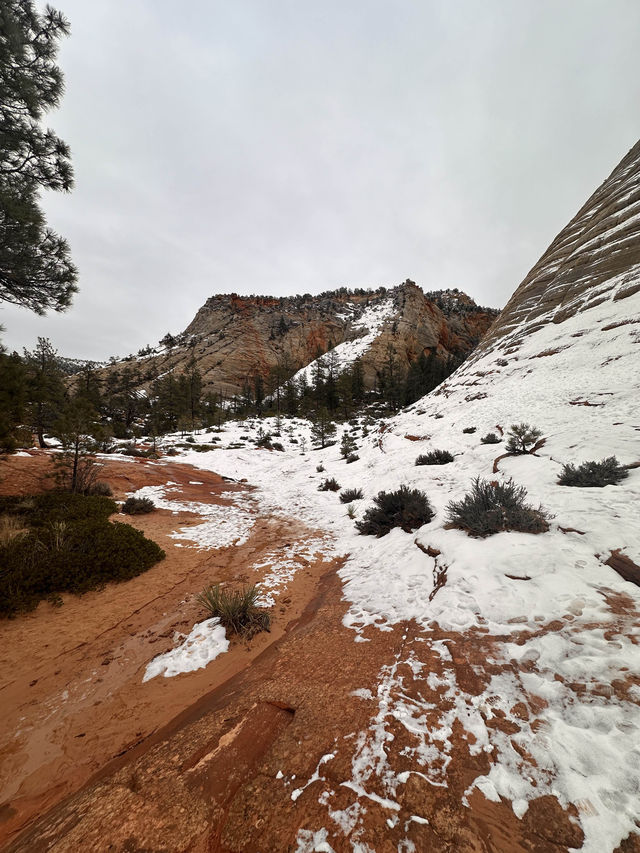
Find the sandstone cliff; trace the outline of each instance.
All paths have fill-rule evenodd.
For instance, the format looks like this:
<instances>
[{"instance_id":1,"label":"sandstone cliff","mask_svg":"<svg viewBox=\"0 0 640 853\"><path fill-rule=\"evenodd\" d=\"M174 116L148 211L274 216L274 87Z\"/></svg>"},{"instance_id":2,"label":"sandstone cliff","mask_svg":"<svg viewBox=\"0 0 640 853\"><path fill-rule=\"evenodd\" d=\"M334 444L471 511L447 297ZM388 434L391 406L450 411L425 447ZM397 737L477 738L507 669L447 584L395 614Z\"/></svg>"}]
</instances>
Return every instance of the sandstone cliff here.
<instances>
[{"instance_id":1,"label":"sandstone cliff","mask_svg":"<svg viewBox=\"0 0 640 853\"><path fill-rule=\"evenodd\" d=\"M141 370L145 384L170 371L181 372L194 357L202 375L205 391L220 392L226 395L239 393L247 377L257 373L266 377L277 364L290 374L308 364L320 354L341 343L364 336L372 330L366 324L368 309L386 308L385 319L362 354L366 382L372 386L377 369L381 368L389 342L394 346L399 361L405 367L421 354L434 351L443 360L452 355L459 359L469 354L495 318L497 311L477 306L471 298L456 290L425 293L412 282L387 290L347 292L346 288L317 296L306 295L280 298L223 294L209 298L183 333L173 339L169 335L157 349L125 361Z\"/></svg>"}]
</instances>

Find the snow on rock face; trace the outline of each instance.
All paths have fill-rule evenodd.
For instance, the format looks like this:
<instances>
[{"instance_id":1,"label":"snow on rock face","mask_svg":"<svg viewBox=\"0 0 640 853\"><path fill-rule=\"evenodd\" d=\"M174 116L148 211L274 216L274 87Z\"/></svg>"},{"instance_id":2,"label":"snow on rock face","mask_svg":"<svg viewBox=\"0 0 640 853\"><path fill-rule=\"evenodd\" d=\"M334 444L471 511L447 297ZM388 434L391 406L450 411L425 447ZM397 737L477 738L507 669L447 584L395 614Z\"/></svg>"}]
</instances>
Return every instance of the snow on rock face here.
<instances>
[{"instance_id":1,"label":"snow on rock face","mask_svg":"<svg viewBox=\"0 0 640 853\"><path fill-rule=\"evenodd\" d=\"M331 360L335 367L336 375L342 372L356 360L365 354L373 342L379 335L385 323L395 315L393 297L389 298L366 307L357 321L353 323L353 330L362 330L365 334L353 340L349 340L337 345L326 356L322 356L322 360L327 363ZM295 374L294 378L297 382L303 377L310 386L313 381L314 372L317 368L318 359L315 359Z\"/></svg>"}]
</instances>

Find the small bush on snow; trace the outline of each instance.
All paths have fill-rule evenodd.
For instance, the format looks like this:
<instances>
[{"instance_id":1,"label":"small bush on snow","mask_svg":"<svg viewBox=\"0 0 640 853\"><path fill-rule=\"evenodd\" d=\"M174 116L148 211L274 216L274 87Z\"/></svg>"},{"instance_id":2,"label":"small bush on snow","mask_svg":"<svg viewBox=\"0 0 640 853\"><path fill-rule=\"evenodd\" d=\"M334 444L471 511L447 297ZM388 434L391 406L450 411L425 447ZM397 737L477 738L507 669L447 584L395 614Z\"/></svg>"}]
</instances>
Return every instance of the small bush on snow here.
<instances>
[{"instance_id":1,"label":"small bush on snow","mask_svg":"<svg viewBox=\"0 0 640 853\"><path fill-rule=\"evenodd\" d=\"M318 490L323 491L339 491L340 487L339 483L337 482L335 478L326 478L322 482L318 488Z\"/></svg>"},{"instance_id":2,"label":"small bush on snow","mask_svg":"<svg viewBox=\"0 0 640 853\"><path fill-rule=\"evenodd\" d=\"M571 464L565 464L559 477L558 484L567 486L582 487L602 487L616 484L628 476L628 470L621 466L615 456L605 458L599 462L593 461L586 462L576 467Z\"/></svg>"},{"instance_id":3,"label":"small bush on snow","mask_svg":"<svg viewBox=\"0 0 640 853\"><path fill-rule=\"evenodd\" d=\"M471 491L460 501L449 503L447 507L448 521L452 526L465 530L473 536L484 537L503 531L511 530L530 533L539 533L548 530L548 515L540 508L536 509L525 502L526 490L523 486L517 486L511 479L502 483L482 480L478 477L473 482Z\"/></svg>"},{"instance_id":4,"label":"small bush on snow","mask_svg":"<svg viewBox=\"0 0 640 853\"><path fill-rule=\"evenodd\" d=\"M339 498L342 503L350 503L355 500L363 499L363 494L362 489L358 488L345 489L345 490L341 492Z\"/></svg>"},{"instance_id":5,"label":"small bush on snow","mask_svg":"<svg viewBox=\"0 0 640 853\"><path fill-rule=\"evenodd\" d=\"M494 432L490 432L481 438L481 444L497 444L501 442L501 440Z\"/></svg>"},{"instance_id":6,"label":"small bush on snow","mask_svg":"<svg viewBox=\"0 0 640 853\"><path fill-rule=\"evenodd\" d=\"M415 463L416 466L429 465L443 465L454 461L454 456L449 451L443 450L435 450L429 453L420 455L416 458Z\"/></svg>"},{"instance_id":7,"label":"small bush on snow","mask_svg":"<svg viewBox=\"0 0 640 853\"><path fill-rule=\"evenodd\" d=\"M390 492L381 491L374 499L374 505L365 512L362 521L356 522L356 527L361 534L372 535L379 537L386 535L392 528L399 527L408 533L431 521L434 514L426 494L417 489L411 489L406 485L402 485L396 491Z\"/></svg>"},{"instance_id":8,"label":"small bush on snow","mask_svg":"<svg viewBox=\"0 0 640 853\"><path fill-rule=\"evenodd\" d=\"M467 434L471 434L475 433L477 428L475 427L467 427L462 430L463 433Z\"/></svg>"},{"instance_id":9,"label":"small bush on snow","mask_svg":"<svg viewBox=\"0 0 640 853\"><path fill-rule=\"evenodd\" d=\"M525 423L520 424L513 424L508 431L508 440L506 446L507 452L515 454L522 454L530 452L530 446L534 445L542 435L542 431Z\"/></svg>"}]
</instances>

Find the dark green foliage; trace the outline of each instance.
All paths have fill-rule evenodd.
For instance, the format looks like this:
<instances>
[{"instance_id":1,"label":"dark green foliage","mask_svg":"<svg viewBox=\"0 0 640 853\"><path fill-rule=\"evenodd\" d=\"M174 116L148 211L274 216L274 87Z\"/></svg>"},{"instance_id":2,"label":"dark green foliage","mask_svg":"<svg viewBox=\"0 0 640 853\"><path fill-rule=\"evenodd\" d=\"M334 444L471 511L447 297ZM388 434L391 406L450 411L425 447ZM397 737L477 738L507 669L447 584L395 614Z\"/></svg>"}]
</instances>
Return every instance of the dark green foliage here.
<instances>
[{"instance_id":1,"label":"dark green foliage","mask_svg":"<svg viewBox=\"0 0 640 853\"><path fill-rule=\"evenodd\" d=\"M374 499L375 506L366 511L362 520L356 523L356 527L361 534L372 535L379 537L386 535L392 528L399 527L408 533L431 521L434 514L426 494L417 489L412 489L402 484L398 490L391 492L380 491Z\"/></svg>"},{"instance_id":2,"label":"dark green foliage","mask_svg":"<svg viewBox=\"0 0 640 853\"><path fill-rule=\"evenodd\" d=\"M105 497L87 497L69 494L50 493L32 498L3 498L0 509L19 519L27 529L9 539L0 549L0 616L11 616L20 611L33 609L44 598L58 599L61 592L82 593L111 581L126 580L143 572L165 556L157 544L149 540L139 531L126 524L107 522L108 515L115 510L115 503Z\"/></svg>"},{"instance_id":3,"label":"dark green foliage","mask_svg":"<svg viewBox=\"0 0 640 853\"><path fill-rule=\"evenodd\" d=\"M272 445L272 449L276 451L284 452L284 447L281 442L273 442Z\"/></svg>"},{"instance_id":4,"label":"dark green foliage","mask_svg":"<svg viewBox=\"0 0 640 853\"><path fill-rule=\"evenodd\" d=\"M621 466L615 456L601 459L601 462L591 461L585 462L577 467L570 463L564 465L557 484L568 486L579 487L603 487L607 485L615 485L628 476L628 471L625 467Z\"/></svg>"},{"instance_id":5,"label":"dark green foliage","mask_svg":"<svg viewBox=\"0 0 640 853\"><path fill-rule=\"evenodd\" d=\"M110 497L113 495L112 489L108 483L104 481L96 481L91 490L91 495L96 495Z\"/></svg>"},{"instance_id":6,"label":"dark green foliage","mask_svg":"<svg viewBox=\"0 0 640 853\"><path fill-rule=\"evenodd\" d=\"M62 373L57 364L57 352L46 338L38 337L38 343L33 351L24 350L24 357L23 361L26 380L26 393L28 404L26 410L27 423L37 435L39 445L42 449L47 446L44 437L44 433L50 431L59 417L64 404L65 391Z\"/></svg>"},{"instance_id":7,"label":"dark green foliage","mask_svg":"<svg viewBox=\"0 0 640 853\"><path fill-rule=\"evenodd\" d=\"M449 451L437 449L426 454L422 454L417 457L415 461L415 466L430 465L443 465L454 461L454 456Z\"/></svg>"},{"instance_id":8,"label":"dark green foliage","mask_svg":"<svg viewBox=\"0 0 640 853\"><path fill-rule=\"evenodd\" d=\"M340 487L339 483L337 482L335 478L326 478L322 482L318 488L318 490L323 491L339 491Z\"/></svg>"},{"instance_id":9,"label":"dark green foliage","mask_svg":"<svg viewBox=\"0 0 640 853\"><path fill-rule=\"evenodd\" d=\"M326 408L321 407L317 413L311 427L311 439L313 443L323 449L332 443L331 439L335 436L336 430L336 426L330 418Z\"/></svg>"},{"instance_id":10,"label":"dark green foliage","mask_svg":"<svg viewBox=\"0 0 640 853\"><path fill-rule=\"evenodd\" d=\"M340 493L339 498L341 502L347 504L355 500L363 499L363 494L362 489L358 488L352 488L346 489Z\"/></svg>"},{"instance_id":11,"label":"dark green foliage","mask_svg":"<svg viewBox=\"0 0 640 853\"><path fill-rule=\"evenodd\" d=\"M325 469L322 463L319 463L316 467L316 471L319 473L321 473L325 471Z\"/></svg>"},{"instance_id":12,"label":"dark green foliage","mask_svg":"<svg viewBox=\"0 0 640 853\"><path fill-rule=\"evenodd\" d=\"M206 588L203 592L196 596L196 600L207 610L212 617L217 617L226 630L239 634L248 639L258 632L269 630L270 620L269 613L257 605L259 591L254 585L240 590L228 590L216 584Z\"/></svg>"},{"instance_id":13,"label":"dark green foliage","mask_svg":"<svg viewBox=\"0 0 640 853\"><path fill-rule=\"evenodd\" d=\"M342 436L340 447L341 456L345 459L347 459L351 456L355 455L355 451L357 450L357 444L355 438L350 433L345 430Z\"/></svg>"},{"instance_id":14,"label":"dark green foliage","mask_svg":"<svg viewBox=\"0 0 640 853\"><path fill-rule=\"evenodd\" d=\"M477 477L473 482L471 491L460 501L449 503L447 507L448 521L452 526L465 530L473 536L485 537L501 531L511 530L529 533L539 533L548 530L548 515L540 508L536 509L525 502L526 490L523 486L518 486L510 479L504 483L484 481Z\"/></svg>"},{"instance_id":15,"label":"dark green foliage","mask_svg":"<svg viewBox=\"0 0 640 853\"><path fill-rule=\"evenodd\" d=\"M272 437L270 432L265 432L260 426L257 437L255 442L257 447L260 447L268 449L272 449Z\"/></svg>"},{"instance_id":16,"label":"dark green foliage","mask_svg":"<svg viewBox=\"0 0 640 853\"><path fill-rule=\"evenodd\" d=\"M508 432L508 438L506 448L509 453L518 454L522 454L530 452L530 446L534 445L542 436L542 432L536 428L524 423L512 425Z\"/></svg>"},{"instance_id":17,"label":"dark green foliage","mask_svg":"<svg viewBox=\"0 0 640 853\"><path fill-rule=\"evenodd\" d=\"M175 456L179 455L179 454L176 448L172 446L171 448L170 446L166 452L167 457L168 456Z\"/></svg>"},{"instance_id":18,"label":"dark green foliage","mask_svg":"<svg viewBox=\"0 0 640 853\"><path fill-rule=\"evenodd\" d=\"M131 515L138 514L146 514L155 510L155 504L151 499L144 497L135 497L131 496L122 504L122 513Z\"/></svg>"},{"instance_id":19,"label":"dark green foliage","mask_svg":"<svg viewBox=\"0 0 640 853\"><path fill-rule=\"evenodd\" d=\"M78 274L70 260L67 242L49 229L39 203L40 188L62 191L71 189L73 180L69 147L50 130L41 126L44 115L59 103L63 89L62 73L55 63L59 39L69 33L69 25L60 13L48 7L40 14L32 0L4 0L0 6L0 214L0 299L22 306L41 314L50 309L60 311L69 306Z\"/></svg>"},{"instance_id":20,"label":"dark green foliage","mask_svg":"<svg viewBox=\"0 0 640 853\"><path fill-rule=\"evenodd\" d=\"M497 444L501 442L501 440L494 432L490 432L481 438L481 444Z\"/></svg>"},{"instance_id":21,"label":"dark green foliage","mask_svg":"<svg viewBox=\"0 0 640 853\"><path fill-rule=\"evenodd\" d=\"M8 513L20 518L24 524L33 527L41 527L59 521L70 523L87 520L107 521L109 516L117 512L117 505L113 500L103 496L87 496L57 492L48 492L32 497L24 497L18 496L0 497L0 513Z\"/></svg>"},{"instance_id":22,"label":"dark green foliage","mask_svg":"<svg viewBox=\"0 0 640 853\"><path fill-rule=\"evenodd\" d=\"M354 462L359 460L359 455L354 453L351 453L346 459L347 464L350 464Z\"/></svg>"},{"instance_id":23,"label":"dark green foliage","mask_svg":"<svg viewBox=\"0 0 640 853\"><path fill-rule=\"evenodd\" d=\"M31 446L31 432L26 433L21 427L25 418L27 398L27 379L24 365L18 354L7 355L0 345L0 453L10 452L21 446Z\"/></svg>"},{"instance_id":24,"label":"dark green foliage","mask_svg":"<svg viewBox=\"0 0 640 853\"><path fill-rule=\"evenodd\" d=\"M452 355L445 359L440 359L433 350L428 356L423 353L410 364L404 383L404 405L410 405L434 389L460 365L462 359Z\"/></svg>"},{"instance_id":25,"label":"dark green foliage","mask_svg":"<svg viewBox=\"0 0 640 853\"><path fill-rule=\"evenodd\" d=\"M471 434L475 433L477 428L475 427L465 427L467 428L463 428L462 432L465 434Z\"/></svg>"}]
</instances>

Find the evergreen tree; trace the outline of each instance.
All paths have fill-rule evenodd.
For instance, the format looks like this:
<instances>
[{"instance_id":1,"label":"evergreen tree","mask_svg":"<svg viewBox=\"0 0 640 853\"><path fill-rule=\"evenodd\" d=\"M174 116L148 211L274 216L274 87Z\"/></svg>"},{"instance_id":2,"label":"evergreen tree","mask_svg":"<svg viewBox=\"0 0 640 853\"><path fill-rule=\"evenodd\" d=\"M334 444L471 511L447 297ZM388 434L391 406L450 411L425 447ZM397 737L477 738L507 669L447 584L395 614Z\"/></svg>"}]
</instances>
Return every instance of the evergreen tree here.
<instances>
[{"instance_id":1,"label":"evergreen tree","mask_svg":"<svg viewBox=\"0 0 640 853\"><path fill-rule=\"evenodd\" d=\"M340 452L342 457L346 459L353 454L358 448L354 437L346 429L343 433L340 445Z\"/></svg>"},{"instance_id":2,"label":"evergreen tree","mask_svg":"<svg viewBox=\"0 0 640 853\"><path fill-rule=\"evenodd\" d=\"M326 408L322 407L317 411L311 427L311 436L314 444L319 445L320 448L325 448L331 441L336 432L336 426L331 420L328 412Z\"/></svg>"},{"instance_id":3,"label":"evergreen tree","mask_svg":"<svg viewBox=\"0 0 640 853\"><path fill-rule=\"evenodd\" d=\"M62 442L63 454L56 459L57 478L60 485L70 492L86 494L90 492L96 481L99 470L95 463L95 457L92 452L92 436L96 431L98 414L86 399L79 397L74 397L67 400L53 428L54 433Z\"/></svg>"},{"instance_id":4,"label":"evergreen tree","mask_svg":"<svg viewBox=\"0 0 640 853\"><path fill-rule=\"evenodd\" d=\"M59 103L63 90L63 77L55 62L60 37L69 33L69 24L60 13L47 6L42 14L38 12L32 0L4 0L0 6L0 299L28 308L40 314L50 309L61 311L68 307L76 287L77 272L71 261L67 242L49 229L39 203L39 189L69 191L73 184L69 147L50 130L40 126L44 115Z\"/></svg>"},{"instance_id":5,"label":"evergreen tree","mask_svg":"<svg viewBox=\"0 0 640 853\"><path fill-rule=\"evenodd\" d=\"M18 429L24 420L26 408L26 374L22 360L17 354L7 355L0 345L0 453L13 451L18 445Z\"/></svg>"},{"instance_id":6,"label":"evergreen tree","mask_svg":"<svg viewBox=\"0 0 640 853\"><path fill-rule=\"evenodd\" d=\"M48 339L39 337L36 349L31 352L24 349L24 358L27 375L28 415L30 425L37 434L39 446L43 448L47 447L44 437L45 432L50 430L59 414L64 400L64 387L62 373L57 362L57 352L53 347Z\"/></svg>"}]
</instances>

